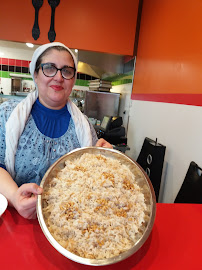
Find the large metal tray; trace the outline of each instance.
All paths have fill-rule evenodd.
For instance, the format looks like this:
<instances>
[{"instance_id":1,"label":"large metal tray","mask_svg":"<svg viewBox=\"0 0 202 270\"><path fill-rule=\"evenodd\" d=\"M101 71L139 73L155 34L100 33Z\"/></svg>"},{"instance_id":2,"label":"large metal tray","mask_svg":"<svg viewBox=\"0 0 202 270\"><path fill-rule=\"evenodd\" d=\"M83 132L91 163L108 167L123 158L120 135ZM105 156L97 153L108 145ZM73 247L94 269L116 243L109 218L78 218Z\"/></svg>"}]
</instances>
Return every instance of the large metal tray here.
<instances>
[{"instance_id":1,"label":"large metal tray","mask_svg":"<svg viewBox=\"0 0 202 270\"><path fill-rule=\"evenodd\" d=\"M47 227L43 216L42 205L42 198L43 194L38 196L37 207L37 215L39 223L43 232L47 239L56 250L66 257L76 262L87 265L92 265L99 266L108 265L119 262L127 258L139 250L140 248L145 242L151 233L155 218L156 210L156 200L154 190L150 180L142 168L133 160L126 155L117 150L105 148L97 147L85 147L74 150L63 156L59 159L49 168L44 176L40 185L43 188L52 178L56 176L59 171L64 168L66 159L73 160L80 157L83 153L100 154L112 158L117 159L123 164L127 165L136 177L137 182L139 186L143 188L143 191L145 198L146 203L149 208L149 219L145 230L141 238L136 242L132 248L124 252L117 256L111 258L105 259L89 259L78 256L70 252L61 246L53 237L49 231Z\"/></svg>"}]
</instances>

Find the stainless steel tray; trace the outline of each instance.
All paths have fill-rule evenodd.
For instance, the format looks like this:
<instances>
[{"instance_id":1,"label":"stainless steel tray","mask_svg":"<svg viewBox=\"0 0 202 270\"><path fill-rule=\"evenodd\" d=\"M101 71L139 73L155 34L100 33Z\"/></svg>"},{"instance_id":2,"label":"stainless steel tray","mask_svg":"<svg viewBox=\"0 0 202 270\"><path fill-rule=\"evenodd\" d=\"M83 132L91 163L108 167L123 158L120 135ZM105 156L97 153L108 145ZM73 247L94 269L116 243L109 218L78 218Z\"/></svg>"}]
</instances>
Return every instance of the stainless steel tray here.
<instances>
[{"instance_id":1,"label":"stainless steel tray","mask_svg":"<svg viewBox=\"0 0 202 270\"><path fill-rule=\"evenodd\" d=\"M113 264L123 260L127 258L139 250L142 245L144 244L151 232L154 223L156 211L156 200L154 190L150 180L142 168L134 161L126 155L117 150L105 148L97 147L85 147L74 150L57 160L47 171L43 178L40 186L43 188L52 178L56 176L59 171L64 168L66 159L73 160L80 157L83 153L97 154L101 154L107 157L118 159L122 164L127 165L132 172L136 176L136 180L139 186L143 188L143 192L145 197L145 201L150 211L149 219L145 230L141 238L136 242L132 248L124 252L117 256L111 258L105 259L89 259L78 256L70 252L61 246L53 237L49 231L44 220L42 208L42 198L43 194L38 196L37 207L37 216L42 230L47 239L51 244L54 248L66 257L76 262L87 265L91 265L100 266Z\"/></svg>"}]
</instances>

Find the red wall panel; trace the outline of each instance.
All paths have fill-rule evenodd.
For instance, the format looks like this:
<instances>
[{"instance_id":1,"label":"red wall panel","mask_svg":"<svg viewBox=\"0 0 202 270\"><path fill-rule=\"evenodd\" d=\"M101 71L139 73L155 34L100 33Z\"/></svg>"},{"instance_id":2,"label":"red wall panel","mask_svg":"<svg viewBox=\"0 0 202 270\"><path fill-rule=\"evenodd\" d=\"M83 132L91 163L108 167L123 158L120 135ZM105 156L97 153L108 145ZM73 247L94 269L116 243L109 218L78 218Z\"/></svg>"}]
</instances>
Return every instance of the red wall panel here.
<instances>
[{"instance_id":1,"label":"red wall panel","mask_svg":"<svg viewBox=\"0 0 202 270\"><path fill-rule=\"evenodd\" d=\"M154 101L167 102L196 105L202 105L202 82L201 78L202 62L202 37L201 33L202 17L202 2L198 0L188 1L190 0L160 0L144 0L142 14L136 65L133 87L132 99Z\"/></svg>"},{"instance_id":2,"label":"red wall panel","mask_svg":"<svg viewBox=\"0 0 202 270\"><path fill-rule=\"evenodd\" d=\"M133 55L133 54L138 6L139 0L127 0L123 2L122 0L105 0L101 1L87 0L67 1L61 1L55 12L55 20L56 40L65 43L68 47L73 48L118 54L129 55ZM37 44L41 44L49 42L48 37L48 32L50 27L51 15L51 9L47 1L44 1L42 6L39 11L39 17L40 37L35 41L32 37L32 29L34 22L35 11L31 0L21 0L19 1L13 0L5 1L1 4L0 29L0 39L23 42L31 42Z\"/></svg>"},{"instance_id":3,"label":"red wall panel","mask_svg":"<svg viewBox=\"0 0 202 270\"><path fill-rule=\"evenodd\" d=\"M2 65L8 65L8 58L2 58L2 63L1 61Z\"/></svg>"}]
</instances>

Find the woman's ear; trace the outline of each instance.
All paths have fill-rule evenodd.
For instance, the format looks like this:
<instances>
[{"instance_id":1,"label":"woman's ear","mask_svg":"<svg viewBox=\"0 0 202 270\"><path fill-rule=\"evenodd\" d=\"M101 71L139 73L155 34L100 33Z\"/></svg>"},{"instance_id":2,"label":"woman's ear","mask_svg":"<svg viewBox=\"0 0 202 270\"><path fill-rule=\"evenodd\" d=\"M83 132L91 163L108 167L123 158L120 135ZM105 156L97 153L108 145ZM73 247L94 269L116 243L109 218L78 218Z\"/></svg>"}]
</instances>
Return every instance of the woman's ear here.
<instances>
[{"instance_id":1,"label":"woman's ear","mask_svg":"<svg viewBox=\"0 0 202 270\"><path fill-rule=\"evenodd\" d=\"M37 80L38 74L35 70L34 75L34 80L37 84Z\"/></svg>"}]
</instances>

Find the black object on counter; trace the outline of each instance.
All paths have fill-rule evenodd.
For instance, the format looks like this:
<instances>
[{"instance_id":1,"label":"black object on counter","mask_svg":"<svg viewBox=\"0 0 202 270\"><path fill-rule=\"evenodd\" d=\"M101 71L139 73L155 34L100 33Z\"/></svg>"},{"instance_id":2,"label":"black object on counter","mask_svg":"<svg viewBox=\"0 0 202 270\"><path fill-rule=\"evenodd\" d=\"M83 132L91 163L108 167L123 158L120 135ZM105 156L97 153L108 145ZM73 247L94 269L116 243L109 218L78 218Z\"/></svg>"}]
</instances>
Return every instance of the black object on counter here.
<instances>
[{"instance_id":1,"label":"black object on counter","mask_svg":"<svg viewBox=\"0 0 202 270\"><path fill-rule=\"evenodd\" d=\"M32 4L35 9L35 18L34 25L32 31L32 37L35 39L33 40L37 40L38 39L40 35L40 31L38 23L38 18L39 10L42 6L43 4L43 0L32 0Z\"/></svg>"},{"instance_id":2,"label":"black object on counter","mask_svg":"<svg viewBox=\"0 0 202 270\"><path fill-rule=\"evenodd\" d=\"M202 168L200 168L193 160L190 164L184 180L180 189L178 193L174 202L177 203L198 203L202 204Z\"/></svg>"},{"instance_id":3,"label":"black object on counter","mask_svg":"<svg viewBox=\"0 0 202 270\"><path fill-rule=\"evenodd\" d=\"M160 189L161 179L164 161L165 152L167 147L163 145L158 143L157 140L155 141L147 137L144 140L141 150L138 157L136 161L145 171L150 179L155 191L156 199L158 202L159 193Z\"/></svg>"},{"instance_id":4,"label":"black object on counter","mask_svg":"<svg viewBox=\"0 0 202 270\"><path fill-rule=\"evenodd\" d=\"M53 42L55 39L56 35L54 26L55 16L55 8L59 5L60 1L61 0L48 0L48 2L51 8L51 22L50 29L48 33L48 38L50 42Z\"/></svg>"},{"instance_id":5,"label":"black object on counter","mask_svg":"<svg viewBox=\"0 0 202 270\"><path fill-rule=\"evenodd\" d=\"M124 153L128 150L130 150L130 148L126 145L128 144L123 143L122 144L118 144L113 146L113 149L118 150Z\"/></svg>"},{"instance_id":6,"label":"black object on counter","mask_svg":"<svg viewBox=\"0 0 202 270\"><path fill-rule=\"evenodd\" d=\"M122 117L116 117L108 116L104 116L100 126L95 126L96 131L98 138L103 138L113 145L121 145L121 150L122 148L122 144L124 144L124 148L127 144L127 139L125 136L125 127L121 125L123 124Z\"/></svg>"}]
</instances>

